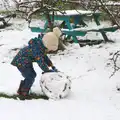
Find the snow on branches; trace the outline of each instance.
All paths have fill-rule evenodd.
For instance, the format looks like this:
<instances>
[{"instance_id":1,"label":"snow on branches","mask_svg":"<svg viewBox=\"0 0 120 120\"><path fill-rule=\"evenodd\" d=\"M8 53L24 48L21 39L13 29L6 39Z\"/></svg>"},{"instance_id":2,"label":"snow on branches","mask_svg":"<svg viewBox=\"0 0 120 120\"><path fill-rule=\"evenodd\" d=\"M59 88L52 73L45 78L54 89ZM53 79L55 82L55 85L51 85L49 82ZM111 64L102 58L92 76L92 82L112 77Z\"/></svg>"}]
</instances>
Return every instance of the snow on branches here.
<instances>
[{"instance_id":1,"label":"snow on branches","mask_svg":"<svg viewBox=\"0 0 120 120\"><path fill-rule=\"evenodd\" d=\"M114 70L110 77L112 77L119 69L120 71L120 50L114 53L112 58L110 59L113 63L113 66Z\"/></svg>"}]
</instances>

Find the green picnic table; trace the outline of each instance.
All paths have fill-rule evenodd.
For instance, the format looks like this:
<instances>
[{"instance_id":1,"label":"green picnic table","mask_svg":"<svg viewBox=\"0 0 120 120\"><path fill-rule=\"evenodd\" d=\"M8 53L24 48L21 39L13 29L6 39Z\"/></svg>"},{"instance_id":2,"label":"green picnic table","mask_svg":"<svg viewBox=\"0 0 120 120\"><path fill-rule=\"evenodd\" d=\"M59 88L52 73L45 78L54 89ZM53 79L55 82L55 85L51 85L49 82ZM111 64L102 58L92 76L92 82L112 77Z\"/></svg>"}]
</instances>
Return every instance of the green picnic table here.
<instances>
[{"instance_id":1,"label":"green picnic table","mask_svg":"<svg viewBox=\"0 0 120 120\"><path fill-rule=\"evenodd\" d=\"M55 22L56 21L61 21L61 24L59 25L62 31L66 36L67 34L67 38L71 38L71 36L73 40L76 44L77 43L80 41L77 38L77 36L85 36L87 33L92 31L93 32L100 32L102 34L104 41L109 41L108 36L107 38L106 32L113 32L117 30L119 28L116 26L110 26L104 27L104 26L100 24L100 17L102 13L100 12L87 11L81 10L68 10L64 11L61 12L57 11L56 11L53 17L53 14L50 14L51 21L53 18ZM48 21L46 18L45 24L43 28L37 27L30 27L31 31L34 32L44 32L42 33L46 32L46 31L48 27ZM96 23L96 27L92 27L92 28L87 27L87 25L85 21L84 23L84 19L88 17L92 17L95 23Z\"/></svg>"}]
</instances>

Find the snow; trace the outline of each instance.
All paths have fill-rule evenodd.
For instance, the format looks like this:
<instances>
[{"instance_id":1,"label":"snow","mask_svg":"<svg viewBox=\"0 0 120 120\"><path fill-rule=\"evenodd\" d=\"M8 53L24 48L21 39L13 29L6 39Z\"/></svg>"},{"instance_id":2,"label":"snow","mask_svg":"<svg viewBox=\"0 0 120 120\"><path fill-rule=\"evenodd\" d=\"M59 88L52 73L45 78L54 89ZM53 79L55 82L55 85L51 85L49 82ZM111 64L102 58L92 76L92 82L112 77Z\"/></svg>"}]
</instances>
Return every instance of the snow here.
<instances>
[{"instance_id":1,"label":"snow","mask_svg":"<svg viewBox=\"0 0 120 120\"><path fill-rule=\"evenodd\" d=\"M65 75L65 74L61 72L56 72L58 73L54 72L50 72L46 74L43 74L41 78L40 83L41 88L45 95L46 95L50 98L56 100L61 98L59 97L64 98L69 94L71 90L70 91L71 85L71 80L67 78L69 78L69 77ZM47 85L47 89L46 87Z\"/></svg>"},{"instance_id":2,"label":"snow","mask_svg":"<svg viewBox=\"0 0 120 120\"><path fill-rule=\"evenodd\" d=\"M103 3L106 5L120 5L120 2L108 1L110 2Z\"/></svg>"},{"instance_id":3,"label":"snow","mask_svg":"<svg viewBox=\"0 0 120 120\"><path fill-rule=\"evenodd\" d=\"M6 10L6 8L10 10L13 10L14 9L16 5L15 6L14 0L0 0L0 10Z\"/></svg>"},{"instance_id":4,"label":"snow","mask_svg":"<svg viewBox=\"0 0 120 120\"><path fill-rule=\"evenodd\" d=\"M112 27L116 27L117 29L117 26L116 25L112 26L108 25L102 25L96 26L98 25L92 26L94 25L90 26L87 26L79 28L72 29L72 30L67 29L63 29L61 30L68 31L83 31L96 30L108 28Z\"/></svg>"},{"instance_id":5,"label":"snow","mask_svg":"<svg viewBox=\"0 0 120 120\"><path fill-rule=\"evenodd\" d=\"M64 15L68 15L69 16L69 15L78 15L78 14L91 14L94 13L93 11L89 11L88 9L86 12L85 10L66 10L66 11L62 11L62 13L58 11L54 13L58 15L63 15L62 13L64 13ZM65 13L64 12L65 12Z\"/></svg>"},{"instance_id":6,"label":"snow","mask_svg":"<svg viewBox=\"0 0 120 120\"><path fill-rule=\"evenodd\" d=\"M17 100L12 99L0 98L0 116L1 120L39 120L37 119L46 120L105 120L115 120L119 119L120 115L120 92L116 90L116 86L118 86L120 82L120 77L119 70L111 79L110 76L113 71L113 65L109 59L113 56L110 54L115 52L120 49L120 30L115 31L117 32L111 33L106 33L110 40L111 39L115 41L115 43L103 43L99 45L81 47L81 49L78 44L74 43L67 46L65 51L60 51L55 55L49 54L49 56L53 62L56 67L62 72L69 76L72 82L71 91L68 97L60 100L55 100L57 101L51 99L47 100L40 99L36 100L27 100L23 101ZM20 82L23 78L19 72L16 67L12 66L10 63L14 56L19 50L21 47L25 46L30 39L38 35L38 33L32 33L27 27L26 23L21 20L17 20L12 27L6 28L5 30L1 30L0 35L0 92L3 92L7 94L12 94L16 93L18 87ZM35 62L34 64L34 68L37 73L37 76L34 84L31 90L37 93L41 93L41 88L40 90L39 82L41 75L41 70ZM100 33L93 34L95 33L90 33L83 38L91 38L95 39L97 37L101 38ZM12 50L16 48L16 51Z\"/></svg>"}]
</instances>

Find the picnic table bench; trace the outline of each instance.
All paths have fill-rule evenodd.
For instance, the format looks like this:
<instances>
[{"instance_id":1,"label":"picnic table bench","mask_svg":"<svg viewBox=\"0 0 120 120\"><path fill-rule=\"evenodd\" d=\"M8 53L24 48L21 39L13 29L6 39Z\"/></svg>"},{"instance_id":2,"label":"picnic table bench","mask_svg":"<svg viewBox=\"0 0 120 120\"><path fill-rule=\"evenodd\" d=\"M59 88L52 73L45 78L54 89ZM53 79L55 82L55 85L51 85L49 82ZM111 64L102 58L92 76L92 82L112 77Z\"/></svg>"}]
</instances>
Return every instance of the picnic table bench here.
<instances>
[{"instance_id":1,"label":"picnic table bench","mask_svg":"<svg viewBox=\"0 0 120 120\"><path fill-rule=\"evenodd\" d=\"M9 23L8 22L11 18L15 18L16 16L16 14L11 14L7 15L0 15L0 21L2 21L4 26L5 26ZM9 19L7 22L6 18L10 18Z\"/></svg>"},{"instance_id":2,"label":"picnic table bench","mask_svg":"<svg viewBox=\"0 0 120 120\"><path fill-rule=\"evenodd\" d=\"M50 14L51 21L53 19L57 21L62 21L62 24L61 22L60 27L63 33L67 35L67 38L71 38L72 36L73 41L76 43L80 42L79 41L77 38L77 36L84 36L89 32L100 32L102 34L104 41L109 41L108 36L107 38L106 32L114 32L119 28L116 26L110 26L104 27L104 26L100 24L100 19L99 19L102 13L100 12L87 11L81 10L66 10L63 15L63 11L62 13L57 11L56 13L55 11L54 15L52 14ZM44 27L45 28L35 27L30 27L31 31L34 32L45 32L47 30L48 26L48 21L46 20ZM89 28L87 24L83 19L87 17L92 17L95 23L96 23L96 27L92 28Z\"/></svg>"}]
</instances>

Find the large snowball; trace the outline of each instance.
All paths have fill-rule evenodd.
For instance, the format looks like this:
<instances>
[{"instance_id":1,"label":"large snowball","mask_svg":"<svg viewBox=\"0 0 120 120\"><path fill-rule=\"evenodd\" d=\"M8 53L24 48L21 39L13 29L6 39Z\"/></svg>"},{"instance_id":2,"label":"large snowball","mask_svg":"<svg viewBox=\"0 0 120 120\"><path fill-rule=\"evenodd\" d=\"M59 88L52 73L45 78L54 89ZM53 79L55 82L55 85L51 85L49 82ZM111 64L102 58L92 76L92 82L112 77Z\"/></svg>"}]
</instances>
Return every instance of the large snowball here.
<instances>
[{"instance_id":1,"label":"large snowball","mask_svg":"<svg viewBox=\"0 0 120 120\"><path fill-rule=\"evenodd\" d=\"M64 74L60 72L46 72L48 73L44 73L41 78L40 83L41 88L43 93L48 97L52 99L60 99L65 97L69 94L71 87L71 80L70 82L69 77Z\"/></svg>"}]
</instances>

